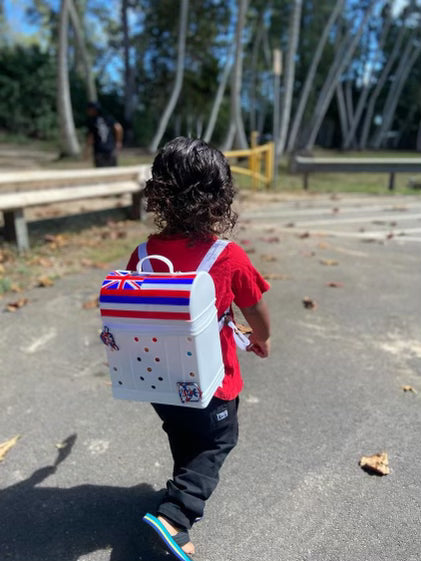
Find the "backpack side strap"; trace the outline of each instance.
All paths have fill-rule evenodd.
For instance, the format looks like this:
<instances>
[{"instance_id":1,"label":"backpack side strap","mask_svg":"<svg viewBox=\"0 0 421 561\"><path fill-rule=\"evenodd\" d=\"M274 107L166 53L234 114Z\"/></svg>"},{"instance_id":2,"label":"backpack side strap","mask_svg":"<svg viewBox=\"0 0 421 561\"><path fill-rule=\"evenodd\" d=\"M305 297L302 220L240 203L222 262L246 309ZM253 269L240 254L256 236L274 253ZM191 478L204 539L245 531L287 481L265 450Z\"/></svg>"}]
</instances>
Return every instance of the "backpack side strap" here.
<instances>
[{"instance_id":1,"label":"backpack side strap","mask_svg":"<svg viewBox=\"0 0 421 561\"><path fill-rule=\"evenodd\" d=\"M145 243L140 244L137 249L138 251L138 255L139 261L144 258L148 256L147 249L147 242L143 242ZM142 267L144 272L153 272L151 261L146 259L143 263Z\"/></svg>"}]
</instances>

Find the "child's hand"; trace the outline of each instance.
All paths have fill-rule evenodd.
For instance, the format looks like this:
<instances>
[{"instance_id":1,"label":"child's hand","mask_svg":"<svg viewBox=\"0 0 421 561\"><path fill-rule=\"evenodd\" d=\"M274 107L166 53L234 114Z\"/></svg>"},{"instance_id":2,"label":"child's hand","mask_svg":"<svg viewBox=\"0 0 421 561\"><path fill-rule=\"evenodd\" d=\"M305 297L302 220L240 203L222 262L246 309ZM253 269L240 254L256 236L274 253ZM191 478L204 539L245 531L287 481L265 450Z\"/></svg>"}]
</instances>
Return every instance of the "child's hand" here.
<instances>
[{"instance_id":1,"label":"child's hand","mask_svg":"<svg viewBox=\"0 0 421 561\"><path fill-rule=\"evenodd\" d=\"M270 339L263 341L259 340L255 337L253 333L249 336L250 344L247 348L247 352L254 352L258 356L262 358L268 357L270 353Z\"/></svg>"}]
</instances>

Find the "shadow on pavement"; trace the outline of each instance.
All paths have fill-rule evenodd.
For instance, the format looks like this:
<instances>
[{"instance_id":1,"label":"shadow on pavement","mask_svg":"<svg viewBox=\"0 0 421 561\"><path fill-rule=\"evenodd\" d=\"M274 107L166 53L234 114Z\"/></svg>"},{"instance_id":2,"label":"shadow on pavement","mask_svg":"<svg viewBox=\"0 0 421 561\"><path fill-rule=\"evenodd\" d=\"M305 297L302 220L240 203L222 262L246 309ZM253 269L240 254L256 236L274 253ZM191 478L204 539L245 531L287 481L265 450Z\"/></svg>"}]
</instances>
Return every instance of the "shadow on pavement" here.
<instances>
[{"instance_id":1,"label":"shadow on pavement","mask_svg":"<svg viewBox=\"0 0 421 561\"><path fill-rule=\"evenodd\" d=\"M85 484L69 488L38 486L57 471L59 464L67 458L76 439L76 435L71 435L64 443L54 464L38 469L27 479L0 491L0 560L5 561L77 561L80 557L99 550L109 549L110 553L104 555L111 561L163 561L169 558L155 540L153 533L141 520L143 514L156 508L162 492L157 492L148 484L140 484L129 488Z\"/></svg>"}]
</instances>

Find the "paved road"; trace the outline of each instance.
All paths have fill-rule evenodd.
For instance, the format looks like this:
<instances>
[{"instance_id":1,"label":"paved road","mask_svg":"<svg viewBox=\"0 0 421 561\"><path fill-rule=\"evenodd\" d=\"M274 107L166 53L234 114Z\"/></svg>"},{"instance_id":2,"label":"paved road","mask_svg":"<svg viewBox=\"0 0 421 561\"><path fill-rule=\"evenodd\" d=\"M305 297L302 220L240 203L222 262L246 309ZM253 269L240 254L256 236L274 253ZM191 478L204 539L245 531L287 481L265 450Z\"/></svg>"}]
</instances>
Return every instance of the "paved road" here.
<instances>
[{"instance_id":1,"label":"paved road","mask_svg":"<svg viewBox=\"0 0 421 561\"><path fill-rule=\"evenodd\" d=\"M396 221L395 231L416 228L419 206L416 199L344 198L335 201L314 196L305 199L271 204L245 216L237 235L260 270L286 276L273 282L268 298L272 312L273 355L264 361L248 354L241 357L246 385L240 406L241 442L225 465L220 485L208 505L206 516L191 534L198 547L197 561L412 561L421 559L421 494L419 428L421 423L420 252L416 232L387 239L391 224L372 224L373 220ZM103 349L98 339L99 320L97 310L82 310L82 303L95 293L104 273L90 270L84 274L66 277L49 289L29 291L30 305L16 313L1 315L0 356L0 442L18 433L23 436L0 466L0 561L163 561L168 559L139 519L144 511L154 508L171 466L165 438L149 405L112 401ZM359 456L388 450L392 473L382 478L367 475L358 467ZM329 232L359 233L361 227L381 232L381 236L343 236L327 236ZM301 303L305 295L317 301L316 310L306 310ZM404 383L420 389L419 395L402 392ZM332 282L344 283L342 287L327 287ZM55 447L67 438L67 446ZM351 217L355 222L338 222Z\"/></svg>"},{"instance_id":2,"label":"paved road","mask_svg":"<svg viewBox=\"0 0 421 561\"><path fill-rule=\"evenodd\" d=\"M252 218L256 226L263 222L267 227L269 223L275 225L281 232L293 228L302 233L307 232L317 235L327 235L339 238L346 238L365 241L399 238L398 242L421 242L421 197L378 197L354 196L329 198L316 196L300 200L286 202L273 202L270 208L245 213L244 217Z\"/></svg>"}]
</instances>

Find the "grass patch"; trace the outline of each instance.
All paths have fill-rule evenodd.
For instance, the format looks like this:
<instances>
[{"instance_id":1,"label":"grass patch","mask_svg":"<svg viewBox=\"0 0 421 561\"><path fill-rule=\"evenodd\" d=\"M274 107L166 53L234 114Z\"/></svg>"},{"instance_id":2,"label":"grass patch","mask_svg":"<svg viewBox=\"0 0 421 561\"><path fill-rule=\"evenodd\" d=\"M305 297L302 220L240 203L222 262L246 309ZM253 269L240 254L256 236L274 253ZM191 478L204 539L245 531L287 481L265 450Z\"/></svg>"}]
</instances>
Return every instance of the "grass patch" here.
<instances>
[{"instance_id":1,"label":"grass patch","mask_svg":"<svg viewBox=\"0 0 421 561\"><path fill-rule=\"evenodd\" d=\"M309 175L309 191L320 193L363 193L375 195L382 195L395 193L402 195L413 195L417 193L408 186L408 181L415 176L409 173L396 173L395 178L395 191L389 191L389 174L385 173L315 173ZM303 192L303 174L293 174L288 172L289 162L287 158L282 158L279 165L277 179L271 190L279 192ZM404 158L408 157L421 158L417 152L399 152L395 151L363 152L352 151L344 153L339 151L318 150L314 151L314 156L335 157L375 157L384 158L399 157ZM252 190L251 178L240 174L234 174L236 184L241 189ZM247 160L243 161L236 164L247 167ZM262 191L266 189L262 184L258 189Z\"/></svg>"}]
</instances>

